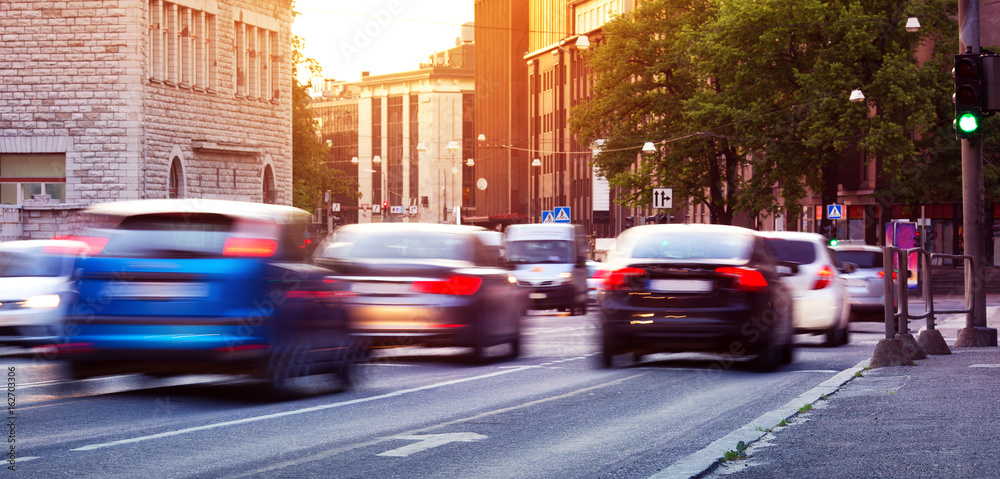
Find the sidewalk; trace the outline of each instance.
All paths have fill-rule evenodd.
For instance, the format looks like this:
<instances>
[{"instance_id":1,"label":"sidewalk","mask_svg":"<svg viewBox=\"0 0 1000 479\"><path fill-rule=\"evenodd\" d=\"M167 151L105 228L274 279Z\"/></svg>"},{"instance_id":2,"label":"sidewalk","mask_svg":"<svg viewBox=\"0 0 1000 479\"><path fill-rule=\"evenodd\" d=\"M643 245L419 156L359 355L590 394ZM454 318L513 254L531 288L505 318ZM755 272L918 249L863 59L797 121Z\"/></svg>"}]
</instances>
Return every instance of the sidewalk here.
<instances>
[{"instance_id":1,"label":"sidewalk","mask_svg":"<svg viewBox=\"0 0 1000 479\"><path fill-rule=\"evenodd\" d=\"M952 351L952 355L935 355L916 361L916 365L864 370L834 393L815 402L812 409L795 415L785 427L776 427L746 450L747 458L723 463L702 476L715 479L838 478L1000 478L1000 348L953 348L958 330L964 326L964 314L939 318L938 327ZM1000 307L987 305L988 326L1000 328Z\"/></svg>"}]
</instances>

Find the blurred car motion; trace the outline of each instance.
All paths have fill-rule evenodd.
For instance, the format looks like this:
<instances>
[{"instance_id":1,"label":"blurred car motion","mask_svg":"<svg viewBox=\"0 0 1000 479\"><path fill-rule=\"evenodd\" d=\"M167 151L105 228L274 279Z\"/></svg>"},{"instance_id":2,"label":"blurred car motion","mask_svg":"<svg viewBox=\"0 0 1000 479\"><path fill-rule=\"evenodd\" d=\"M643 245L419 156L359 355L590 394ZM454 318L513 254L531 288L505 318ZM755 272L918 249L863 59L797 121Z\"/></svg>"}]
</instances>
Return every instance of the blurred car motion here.
<instances>
[{"instance_id":1,"label":"blurred car motion","mask_svg":"<svg viewBox=\"0 0 1000 479\"><path fill-rule=\"evenodd\" d=\"M852 272L844 274L845 284L850 296L850 308L852 319L859 319L865 316L872 316L880 320L884 318L885 304L884 285L883 248L879 246L856 244L842 244L832 247L841 263L852 263L856 269ZM898 281L895 271L892 278Z\"/></svg>"},{"instance_id":2,"label":"blurred car motion","mask_svg":"<svg viewBox=\"0 0 1000 479\"><path fill-rule=\"evenodd\" d=\"M608 271L602 293L601 311L602 333L601 366L613 366L615 356L627 353L638 359L644 354L687 351L715 352L737 356L753 356L749 366L761 370L771 370L793 359L792 299L788 289L781 280L781 274L791 274L791 268L782 265L755 231L733 226L693 224L663 224L631 227L619 235L605 262Z\"/></svg>"},{"instance_id":3,"label":"blurred car motion","mask_svg":"<svg viewBox=\"0 0 1000 479\"><path fill-rule=\"evenodd\" d=\"M270 390L282 390L293 377L319 373L336 373L344 383L352 357L342 310L333 301L335 296L323 280L326 270L307 262L303 239L310 213L293 207L217 200L170 200L131 201L93 205L84 212L93 219L107 223L79 238L90 246L89 255L78 261L78 298L70 305L64 342L57 345L74 378L123 373L144 373L155 376L191 374L246 374L265 380Z\"/></svg>"},{"instance_id":4,"label":"blurred car motion","mask_svg":"<svg viewBox=\"0 0 1000 479\"><path fill-rule=\"evenodd\" d=\"M524 307L524 293L515 285L495 243L495 235L481 227L456 225L409 223L348 224L336 230L317 251L314 262L329 269L328 279L342 292L353 335L370 341L373 346L395 346L470 347L476 363L487 359L487 347L510 342L513 357L519 355L521 344L521 313Z\"/></svg>"},{"instance_id":5,"label":"blurred car motion","mask_svg":"<svg viewBox=\"0 0 1000 479\"><path fill-rule=\"evenodd\" d=\"M591 304L597 303L599 297L598 293L603 283L607 272L603 267L603 263L589 259L586 263L588 272L588 276L586 281L588 290L588 299Z\"/></svg>"},{"instance_id":6,"label":"blurred car motion","mask_svg":"<svg viewBox=\"0 0 1000 479\"><path fill-rule=\"evenodd\" d=\"M24 240L0 243L0 343L31 345L41 345L55 341L61 336L66 304L71 299L74 289L71 279L76 258L86 253L87 245L81 242L62 240Z\"/></svg>"},{"instance_id":7,"label":"blurred car motion","mask_svg":"<svg viewBox=\"0 0 1000 479\"><path fill-rule=\"evenodd\" d=\"M796 332L825 335L825 345L833 347L847 344L849 340L850 306L844 280L841 276L843 267L853 271L853 266L842 266L830 249L824 236L815 233L799 232L767 232L762 233L781 261L797 265L795 274L782 278L792 291L794 306L794 323Z\"/></svg>"}]
</instances>

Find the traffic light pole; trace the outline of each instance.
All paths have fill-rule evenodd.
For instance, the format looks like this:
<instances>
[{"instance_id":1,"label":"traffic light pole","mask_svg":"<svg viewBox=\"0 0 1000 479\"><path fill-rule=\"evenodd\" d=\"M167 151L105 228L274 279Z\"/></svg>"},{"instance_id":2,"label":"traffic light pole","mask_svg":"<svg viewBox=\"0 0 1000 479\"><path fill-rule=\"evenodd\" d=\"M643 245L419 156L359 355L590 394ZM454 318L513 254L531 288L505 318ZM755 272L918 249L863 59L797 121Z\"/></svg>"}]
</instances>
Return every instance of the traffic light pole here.
<instances>
[{"instance_id":1,"label":"traffic light pole","mask_svg":"<svg viewBox=\"0 0 1000 479\"><path fill-rule=\"evenodd\" d=\"M955 346L997 346L997 329L988 328L986 323L985 268L986 264L984 228L984 209L983 160L982 137L961 140L962 169L963 217L963 234L965 254L973 256L972 264L966 263L966 268L972 268L972 284L965 284L966 304L971 304L973 311L966 316L966 328L961 331ZM977 54L981 52L979 21L979 0L959 0L959 52L964 53L971 47L970 53Z\"/></svg>"}]
</instances>

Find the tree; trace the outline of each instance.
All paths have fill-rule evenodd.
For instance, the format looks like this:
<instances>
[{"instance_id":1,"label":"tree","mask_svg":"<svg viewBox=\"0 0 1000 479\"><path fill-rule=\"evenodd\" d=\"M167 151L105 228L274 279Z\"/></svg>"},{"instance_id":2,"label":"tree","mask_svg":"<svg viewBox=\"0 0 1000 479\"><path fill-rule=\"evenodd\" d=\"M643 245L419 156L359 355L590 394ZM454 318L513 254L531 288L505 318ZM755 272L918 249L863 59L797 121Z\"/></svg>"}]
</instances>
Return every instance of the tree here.
<instances>
[{"instance_id":1,"label":"tree","mask_svg":"<svg viewBox=\"0 0 1000 479\"><path fill-rule=\"evenodd\" d=\"M678 197L693 197L709 206L713 222L728 223L735 212L777 212L783 204L796 204L809 191L821 192L825 203L835 203L841 163L847 154L864 154L868 160L878 158L888 178L900 177L906 169L928 160L919 147L941 129L942 102L950 105L950 78L943 66L944 53L955 45L944 40L957 29L949 16L955 8L940 0L918 0L905 7L907 12L920 15L924 26L917 34L904 31L906 17L897 1L879 0L865 2L804 0L720 1L711 5L673 0L653 0L605 26L607 42L596 46L587 56L596 76L593 100L574 110L573 130L583 139L606 138L616 146L635 142L638 137L669 139L653 164L631 169L627 156L601 154L594 160L614 184L631 190L633 203L642 203L649 188L656 184L673 184ZM918 62L915 53L921 44L936 48L930 61ZM851 90L862 87L869 99L861 104L846 101Z\"/></svg>"},{"instance_id":2,"label":"tree","mask_svg":"<svg viewBox=\"0 0 1000 479\"><path fill-rule=\"evenodd\" d=\"M313 118L309 105L311 98L307 89L310 84L302 84L298 78L299 68L306 68L313 78L319 76L322 70L317 61L303 56L303 38L295 36L293 47L292 88L292 128L293 206L312 211L327 190L356 196L357 188L354 180L343 175L341 171L329 167L326 162L330 155L329 148L321 141L317 123Z\"/></svg>"}]
</instances>

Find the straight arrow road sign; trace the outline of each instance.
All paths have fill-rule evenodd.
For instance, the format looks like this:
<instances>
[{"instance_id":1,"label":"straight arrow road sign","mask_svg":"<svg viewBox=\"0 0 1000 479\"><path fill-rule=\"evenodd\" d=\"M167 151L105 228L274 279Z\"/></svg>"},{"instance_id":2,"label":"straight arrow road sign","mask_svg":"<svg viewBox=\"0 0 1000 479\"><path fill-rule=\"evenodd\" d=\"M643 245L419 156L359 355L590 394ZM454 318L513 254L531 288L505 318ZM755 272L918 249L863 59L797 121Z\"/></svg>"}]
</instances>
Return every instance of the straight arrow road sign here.
<instances>
[{"instance_id":1,"label":"straight arrow road sign","mask_svg":"<svg viewBox=\"0 0 1000 479\"><path fill-rule=\"evenodd\" d=\"M415 440L419 442L398 448L378 454L378 456L406 457L416 453L453 442L473 442L488 438L486 436L469 432L457 433L397 436L395 439L406 440Z\"/></svg>"}]
</instances>

